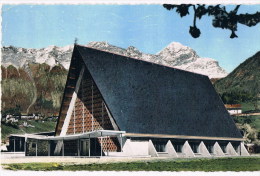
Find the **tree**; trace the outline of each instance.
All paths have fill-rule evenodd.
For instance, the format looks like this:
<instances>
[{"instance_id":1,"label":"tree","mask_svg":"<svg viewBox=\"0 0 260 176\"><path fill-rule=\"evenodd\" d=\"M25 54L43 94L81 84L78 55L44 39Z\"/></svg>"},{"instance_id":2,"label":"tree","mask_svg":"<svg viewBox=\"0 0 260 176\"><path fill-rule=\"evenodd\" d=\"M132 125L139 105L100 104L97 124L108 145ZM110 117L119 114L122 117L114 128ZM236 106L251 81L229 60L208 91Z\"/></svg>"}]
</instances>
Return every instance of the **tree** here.
<instances>
[{"instance_id":1,"label":"tree","mask_svg":"<svg viewBox=\"0 0 260 176\"><path fill-rule=\"evenodd\" d=\"M239 23L250 27L254 26L260 22L260 12L257 12L253 14L237 14L240 5L238 5L232 10L228 12L225 6L215 5L217 6L208 6L199 4L197 5L187 4L175 5L169 4L165 4L162 6L168 10L172 10L176 9L176 12L182 17L189 15L189 11L191 7L192 8L194 12L194 17L193 24L190 28L189 33L190 33L192 37L197 38L199 37L201 33L199 28L196 25L196 18L200 19L205 15L212 16L213 18L212 23L213 27L219 28L226 29L230 30L231 32L230 38L234 38L238 37L235 32L236 30L237 32L237 24Z\"/></svg>"}]
</instances>

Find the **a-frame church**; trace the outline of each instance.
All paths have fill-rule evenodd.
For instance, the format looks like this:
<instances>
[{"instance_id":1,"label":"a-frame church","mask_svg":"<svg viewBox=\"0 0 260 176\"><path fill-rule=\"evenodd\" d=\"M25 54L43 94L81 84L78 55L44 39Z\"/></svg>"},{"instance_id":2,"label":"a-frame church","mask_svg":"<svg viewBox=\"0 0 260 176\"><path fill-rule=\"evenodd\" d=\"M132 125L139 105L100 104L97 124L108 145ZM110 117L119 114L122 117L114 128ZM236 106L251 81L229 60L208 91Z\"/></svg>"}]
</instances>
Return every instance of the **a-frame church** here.
<instances>
[{"instance_id":1,"label":"a-frame church","mask_svg":"<svg viewBox=\"0 0 260 176\"><path fill-rule=\"evenodd\" d=\"M248 155L243 143L244 140L221 100L207 76L202 75L144 61L137 58L132 58L75 44L70 66L58 120L54 136L38 135L26 135L26 155L46 156L84 156L88 157L99 156L115 156L190 157L235 156Z\"/></svg>"}]
</instances>

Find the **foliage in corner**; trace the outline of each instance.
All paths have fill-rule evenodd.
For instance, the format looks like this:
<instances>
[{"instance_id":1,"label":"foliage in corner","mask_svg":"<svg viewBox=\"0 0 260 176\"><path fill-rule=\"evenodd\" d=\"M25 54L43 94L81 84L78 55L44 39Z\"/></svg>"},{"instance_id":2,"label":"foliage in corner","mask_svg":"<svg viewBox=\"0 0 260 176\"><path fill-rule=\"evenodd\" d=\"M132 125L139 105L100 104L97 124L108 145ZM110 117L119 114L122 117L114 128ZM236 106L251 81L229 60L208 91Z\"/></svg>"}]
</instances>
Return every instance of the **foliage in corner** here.
<instances>
[{"instance_id":1,"label":"foliage in corner","mask_svg":"<svg viewBox=\"0 0 260 176\"><path fill-rule=\"evenodd\" d=\"M190 26L190 28L189 32L193 38L198 38L201 34L200 30L196 25L196 18L200 19L205 15L212 16L213 18L212 23L213 27L219 28L226 29L230 30L231 32L230 38L236 38L238 37L235 32L236 30L237 32L237 27L238 23L251 27L254 26L260 22L260 12L257 12L253 14L239 14L237 13L240 6L241 5L237 5L233 10L229 11L227 11L225 6L215 5L217 6L207 6L203 4L194 5L188 4L175 5L171 4L165 4L162 6L168 10L172 10L176 9L176 12L182 17L189 15L189 9L192 8L194 12L194 15L193 26Z\"/></svg>"}]
</instances>

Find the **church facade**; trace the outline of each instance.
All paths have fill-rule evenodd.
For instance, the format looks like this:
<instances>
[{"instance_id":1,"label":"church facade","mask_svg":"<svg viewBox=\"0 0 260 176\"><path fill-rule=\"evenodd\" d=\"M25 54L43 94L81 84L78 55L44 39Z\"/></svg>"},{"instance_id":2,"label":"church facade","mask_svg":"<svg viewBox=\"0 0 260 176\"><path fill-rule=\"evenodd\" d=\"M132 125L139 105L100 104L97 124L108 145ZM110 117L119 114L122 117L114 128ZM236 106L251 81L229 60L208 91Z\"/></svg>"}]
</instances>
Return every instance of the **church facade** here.
<instances>
[{"instance_id":1,"label":"church facade","mask_svg":"<svg viewBox=\"0 0 260 176\"><path fill-rule=\"evenodd\" d=\"M82 46L75 44L57 124L54 136L38 135L26 135L26 156L84 156L88 157L101 156L123 156L180 157L204 157L249 155L244 146L244 140L236 126L207 76L197 74L165 66L147 62L141 60Z\"/></svg>"}]
</instances>

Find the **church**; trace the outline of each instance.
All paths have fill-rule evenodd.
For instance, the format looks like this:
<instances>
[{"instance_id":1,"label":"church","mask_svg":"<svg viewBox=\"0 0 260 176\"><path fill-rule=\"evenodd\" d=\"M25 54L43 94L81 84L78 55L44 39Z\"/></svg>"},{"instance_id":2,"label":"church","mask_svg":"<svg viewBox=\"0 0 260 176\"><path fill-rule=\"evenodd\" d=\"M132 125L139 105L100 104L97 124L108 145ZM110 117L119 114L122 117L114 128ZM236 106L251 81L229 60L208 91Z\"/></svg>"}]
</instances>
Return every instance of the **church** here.
<instances>
[{"instance_id":1,"label":"church","mask_svg":"<svg viewBox=\"0 0 260 176\"><path fill-rule=\"evenodd\" d=\"M61 106L59 116L54 135L26 135L25 146L26 156L68 156L91 157L138 157L207 157L230 156L245 156L249 155L244 145L243 138L207 76L157 64L113 53L75 44L72 56Z\"/></svg>"}]
</instances>

